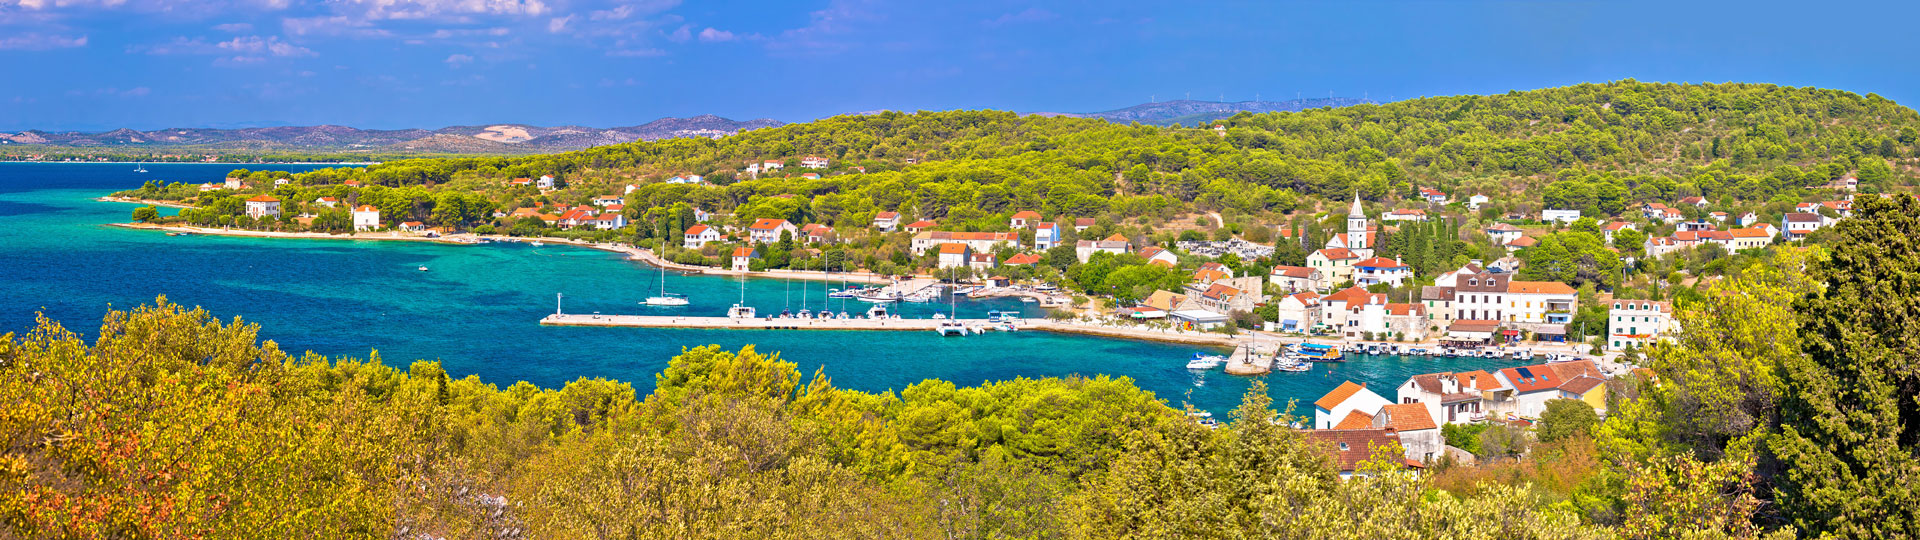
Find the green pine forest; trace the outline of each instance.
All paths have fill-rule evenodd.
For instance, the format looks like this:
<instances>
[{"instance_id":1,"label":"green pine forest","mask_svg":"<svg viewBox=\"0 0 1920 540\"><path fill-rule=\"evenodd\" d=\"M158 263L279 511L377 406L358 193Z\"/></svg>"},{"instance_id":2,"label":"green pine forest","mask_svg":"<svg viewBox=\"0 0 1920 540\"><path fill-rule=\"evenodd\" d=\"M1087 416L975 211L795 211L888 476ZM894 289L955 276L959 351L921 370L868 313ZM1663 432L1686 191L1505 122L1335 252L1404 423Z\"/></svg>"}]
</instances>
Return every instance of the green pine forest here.
<instances>
[{"instance_id":1,"label":"green pine forest","mask_svg":"<svg viewBox=\"0 0 1920 540\"><path fill-rule=\"evenodd\" d=\"M1177 400L1142 392L1127 379L1087 378L999 381L968 388L935 379L881 395L834 388L828 370L804 375L774 352L687 346L644 397L619 381L583 377L559 389L451 376L437 364L291 354L260 337L273 331L167 302L105 316L90 343L51 321L1 340L0 423L0 535L30 538L434 537L599 538L1914 538L1920 527L1920 371L1920 202L1911 196L1916 113L1875 96L1764 85L1667 85L1625 81L1491 96L1429 98L1376 106L1231 117L1226 133L982 112L841 117L714 140L670 140L538 157L407 161L302 174L289 195L339 190L432 218L445 198L519 204L501 179L554 173L571 186L548 196L586 198L638 180L627 211L658 218L678 206L854 225L881 209L903 209L955 229L1002 230L1012 210L1099 218L1107 231L1157 235L1196 212L1219 211L1243 235L1285 224L1326 235L1321 216L1358 190L1372 207L1405 205L1418 186L1494 197L1496 214L1548 205L1608 210L1699 194L1721 208L1767 211L1820 196L1815 186L1849 173L1863 181L1855 215L1810 242L1685 267L1711 276L1677 281L1675 339L1636 354L1645 371L1611 381L1608 415L1558 402L1535 428L1448 429L1448 444L1476 451L1480 463L1439 462L1414 475L1385 447L1357 478L1340 480L1325 447L1289 427L1299 409L1265 401L1258 386L1218 430L1188 422ZM815 154L837 160L823 179L731 177L746 161ZM1406 249L1468 256L1483 245L1442 242L1457 224L1404 233ZM1584 251L1590 223L1556 231L1549 240ZM658 184L660 177L704 172L718 187ZM886 250L895 239L877 237L848 250ZM382 186L346 192L347 178Z\"/></svg>"}]
</instances>

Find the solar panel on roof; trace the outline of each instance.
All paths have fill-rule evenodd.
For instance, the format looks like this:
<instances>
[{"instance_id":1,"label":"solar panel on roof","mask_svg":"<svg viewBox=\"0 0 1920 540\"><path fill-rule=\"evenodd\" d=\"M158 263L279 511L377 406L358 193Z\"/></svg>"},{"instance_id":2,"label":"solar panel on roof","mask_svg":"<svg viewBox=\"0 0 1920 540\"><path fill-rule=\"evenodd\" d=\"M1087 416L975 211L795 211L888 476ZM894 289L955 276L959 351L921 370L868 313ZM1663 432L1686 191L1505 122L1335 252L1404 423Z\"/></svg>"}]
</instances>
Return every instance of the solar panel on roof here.
<instances>
[{"instance_id":1,"label":"solar panel on roof","mask_svg":"<svg viewBox=\"0 0 1920 540\"><path fill-rule=\"evenodd\" d=\"M1517 373L1521 375L1524 378L1530 379L1533 378L1533 375L1527 367L1517 368Z\"/></svg>"}]
</instances>

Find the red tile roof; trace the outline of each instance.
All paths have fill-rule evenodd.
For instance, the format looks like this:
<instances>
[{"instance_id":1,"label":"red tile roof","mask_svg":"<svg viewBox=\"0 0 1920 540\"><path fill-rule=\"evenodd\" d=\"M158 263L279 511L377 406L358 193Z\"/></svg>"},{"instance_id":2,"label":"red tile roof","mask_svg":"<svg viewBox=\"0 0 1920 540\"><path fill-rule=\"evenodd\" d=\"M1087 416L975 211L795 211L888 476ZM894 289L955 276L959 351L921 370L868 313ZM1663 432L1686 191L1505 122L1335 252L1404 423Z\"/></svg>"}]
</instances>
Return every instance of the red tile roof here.
<instances>
[{"instance_id":1,"label":"red tile roof","mask_svg":"<svg viewBox=\"0 0 1920 540\"><path fill-rule=\"evenodd\" d=\"M738 247L733 250L732 255L734 257L750 257L754 255L753 248L747 247Z\"/></svg>"},{"instance_id":2,"label":"red tile roof","mask_svg":"<svg viewBox=\"0 0 1920 540\"><path fill-rule=\"evenodd\" d=\"M1388 417L1386 426L1400 432L1434 429L1438 427L1424 404L1416 403L1408 404L1391 404L1384 406L1381 412Z\"/></svg>"},{"instance_id":3,"label":"red tile roof","mask_svg":"<svg viewBox=\"0 0 1920 540\"><path fill-rule=\"evenodd\" d=\"M1008 265L1020 265L1033 264L1040 261L1040 257L1034 254L1021 253L1012 256L1004 263Z\"/></svg>"},{"instance_id":4,"label":"red tile roof","mask_svg":"<svg viewBox=\"0 0 1920 540\"><path fill-rule=\"evenodd\" d=\"M1509 282L1508 293L1525 294L1555 294L1570 295L1577 294L1577 291L1567 284L1556 282L1532 281L1516 281Z\"/></svg>"},{"instance_id":5,"label":"red tile roof","mask_svg":"<svg viewBox=\"0 0 1920 540\"><path fill-rule=\"evenodd\" d=\"M1362 464L1371 458L1374 449L1400 443L1398 433L1390 429L1352 429L1350 430L1312 430L1305 432L1309 438L1325 444L1328 451L1340 471L1347 472L1358 470Z\"/></svg>"},{"instance_id":6,"label":"red tile roof","mask_svg":"<svg viewBox=\"0 0 1920 540\"><path fill-rule=\"evenodd\" d=\"M893 219L897 218L899 214L896 212L880 212L875 215L875 219Z\"/></svg>"},{"instance_id":7,"label":"red tile roof","mask_svg":"<svg viewBox=\"0 0 1920 540\"><path fill-rule=\"evenodd\" d=\"M1358 257L1349 250L1344 248L1333 248L1329 249L1322 249L1315 252L1320 254L1324 257L1331 260L1336 260L1357 259Z\"/></svg>"},{"instance_id":8,"label":"red tile roof","mask_svg":"<svg viewBox=\"0 0 1920 540\"><path fill-rule=\"evenodd\" d=\"M1011 218L1016 219L1039 219L1041 216L1038 212L1030 211L1021 211L1012 215Z\"/></svg>"},{"instance_id":9,"label":"red tile roof","mask_svg":"<svg viewBox=\"0 0 1920 540\"><path fill-rule=\"evenodd\" d=\"M1314 403L1317 408L1331 410L1365 388L1364 383L1357 384L1350 381L1345 381L1340 385Z\"/></svg>"},{"instance_id":10,"label":"red tile roof","mask_svg":"<svg viewBox=\"0 0 1920 540\"><path fill-rule=\"evenodd\" d=\"M1342 430L1359 429L1371 429L1374 416L1369 414L1356 410L1350 412L1347 416L1340 420L1332 429Z\"/></svg>"},{"instance_id":11,"label":"red tile roof","mask_svg":"<svg viewBox=\"0 0 1920 540\"><path fill-rule=\"evenodd\" d=\"M937 225L935 221L929 220L920 220L915 222L914 222L907 225L908 228L924 228L933 227Z\"/></svg>"},{"instance_id":12,"label":"red tile roof","mask_svg":"<svg viewBox=\"0 0 1920 540\"><path fill-rule=\"evenodd\" d=\"M1403 268L1408 266L1394 260L1381 257L1375 257L1357 262L1353 266L1360 267L1389 268Z\"/></svg>"},{"instance_id":13,"label":"red tile roof","mask_svg":"<svg viewBox=\"0 0 1920 540\"><path fill-rule=\"evenodd\" d=\"M944 254L962 254L966 252L967 247L965 244L953 243L944 243L939 245L939 253Z\"/></svg>"},{"instance_id":14,"label":"red tile roof","mask_svg":"<svg viewBox=\"0 0 1920 540\"><path fill-rule=\"evenodd\" d=\"M1272 268L1272 275L1281 275L1292 278L1309 278L1314 270L1308 267L1290 266L1276 266Z\"/></svg>"},{"instance_id":15,"label":"red tile roof","mask_svg":"<svg viewBox=\"0 0 1920 540\"><path fill-rule=\"evenodd\" d=\"M749 227L749 229L763 231L776 229L788 223L785 219L761 218L756 220L754 224Z\"/></svg>"},{"instance_id":16,"label":"red tile roof","mask_svg":"<svg viewBox=\"0 0 1920 540\"><path fill-rule=\"evenodd\" d=\"M277 202L281 200L270 195L263 194L247 199L246 202Z\"/></svg>"},{"instance_id":17,"label":"red tile roof","mask_svg":"<svg viewBox=\"0 0 1920 540\"><path fill-rule=\"evenodd\" d=\"M685 230L685 235L699 235L704 233L710 228L704 224L698 224Z\"/></svg>"}]
</instances>

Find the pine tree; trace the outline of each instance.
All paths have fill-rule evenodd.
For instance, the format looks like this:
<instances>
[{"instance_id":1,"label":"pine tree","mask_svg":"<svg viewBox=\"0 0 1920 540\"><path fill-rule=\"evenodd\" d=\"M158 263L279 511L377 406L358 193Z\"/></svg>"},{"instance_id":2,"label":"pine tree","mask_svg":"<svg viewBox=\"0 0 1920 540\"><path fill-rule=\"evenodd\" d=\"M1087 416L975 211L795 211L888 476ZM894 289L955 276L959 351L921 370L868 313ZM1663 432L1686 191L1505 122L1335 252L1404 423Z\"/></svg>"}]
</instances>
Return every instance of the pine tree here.
<instances>
[{"instance_id":1,"label":"pine tree","mask_svg":"<svg viewBox=\"0 0 1920 540\"><path fill-rule=\"evenodd\" d=\"M1906 195L1889 198L1864 198L1857 204L1858 215L1837 225L1839 238L1829 259L1815 265L1814 274L1826 283L1825 290L1805 297L1794 306L1805 317L1801 329L1804 353L1785 361L1786 394L1781 407L1781 432L1771 447L1786 468L1777 481L1778 503L1804 534L1862 538L1910 538L1920 536L1920 438L1920 372L1914 369L1914 351L1920 351L1920 202Z\"/></svg>"}]
</instances>

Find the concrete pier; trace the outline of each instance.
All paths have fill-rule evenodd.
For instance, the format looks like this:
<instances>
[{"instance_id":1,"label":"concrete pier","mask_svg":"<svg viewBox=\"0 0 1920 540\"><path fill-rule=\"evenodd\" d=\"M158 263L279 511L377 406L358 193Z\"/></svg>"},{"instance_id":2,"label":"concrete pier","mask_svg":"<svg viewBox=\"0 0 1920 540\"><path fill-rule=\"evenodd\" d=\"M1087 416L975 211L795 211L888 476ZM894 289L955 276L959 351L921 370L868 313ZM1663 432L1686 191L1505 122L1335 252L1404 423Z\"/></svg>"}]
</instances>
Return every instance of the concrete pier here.
<instances>
[{"instance_id":1,"label":"concrete pier","mask_svg":"<svg viewBox=\"0 0 1920 540\"><path fill-rule=\"evenodd\" d=\"M551 326L587 326L661 328L772 330L798 329L817 330L912 330L932 331L941 320L931 319L836 319L761 318L741 319L722 317L687 317L590 314L552 314L541 319L540 324ZM983 319L959 319L967 327L984 329L992 324Z\"/></svg>"}]
</instances>

